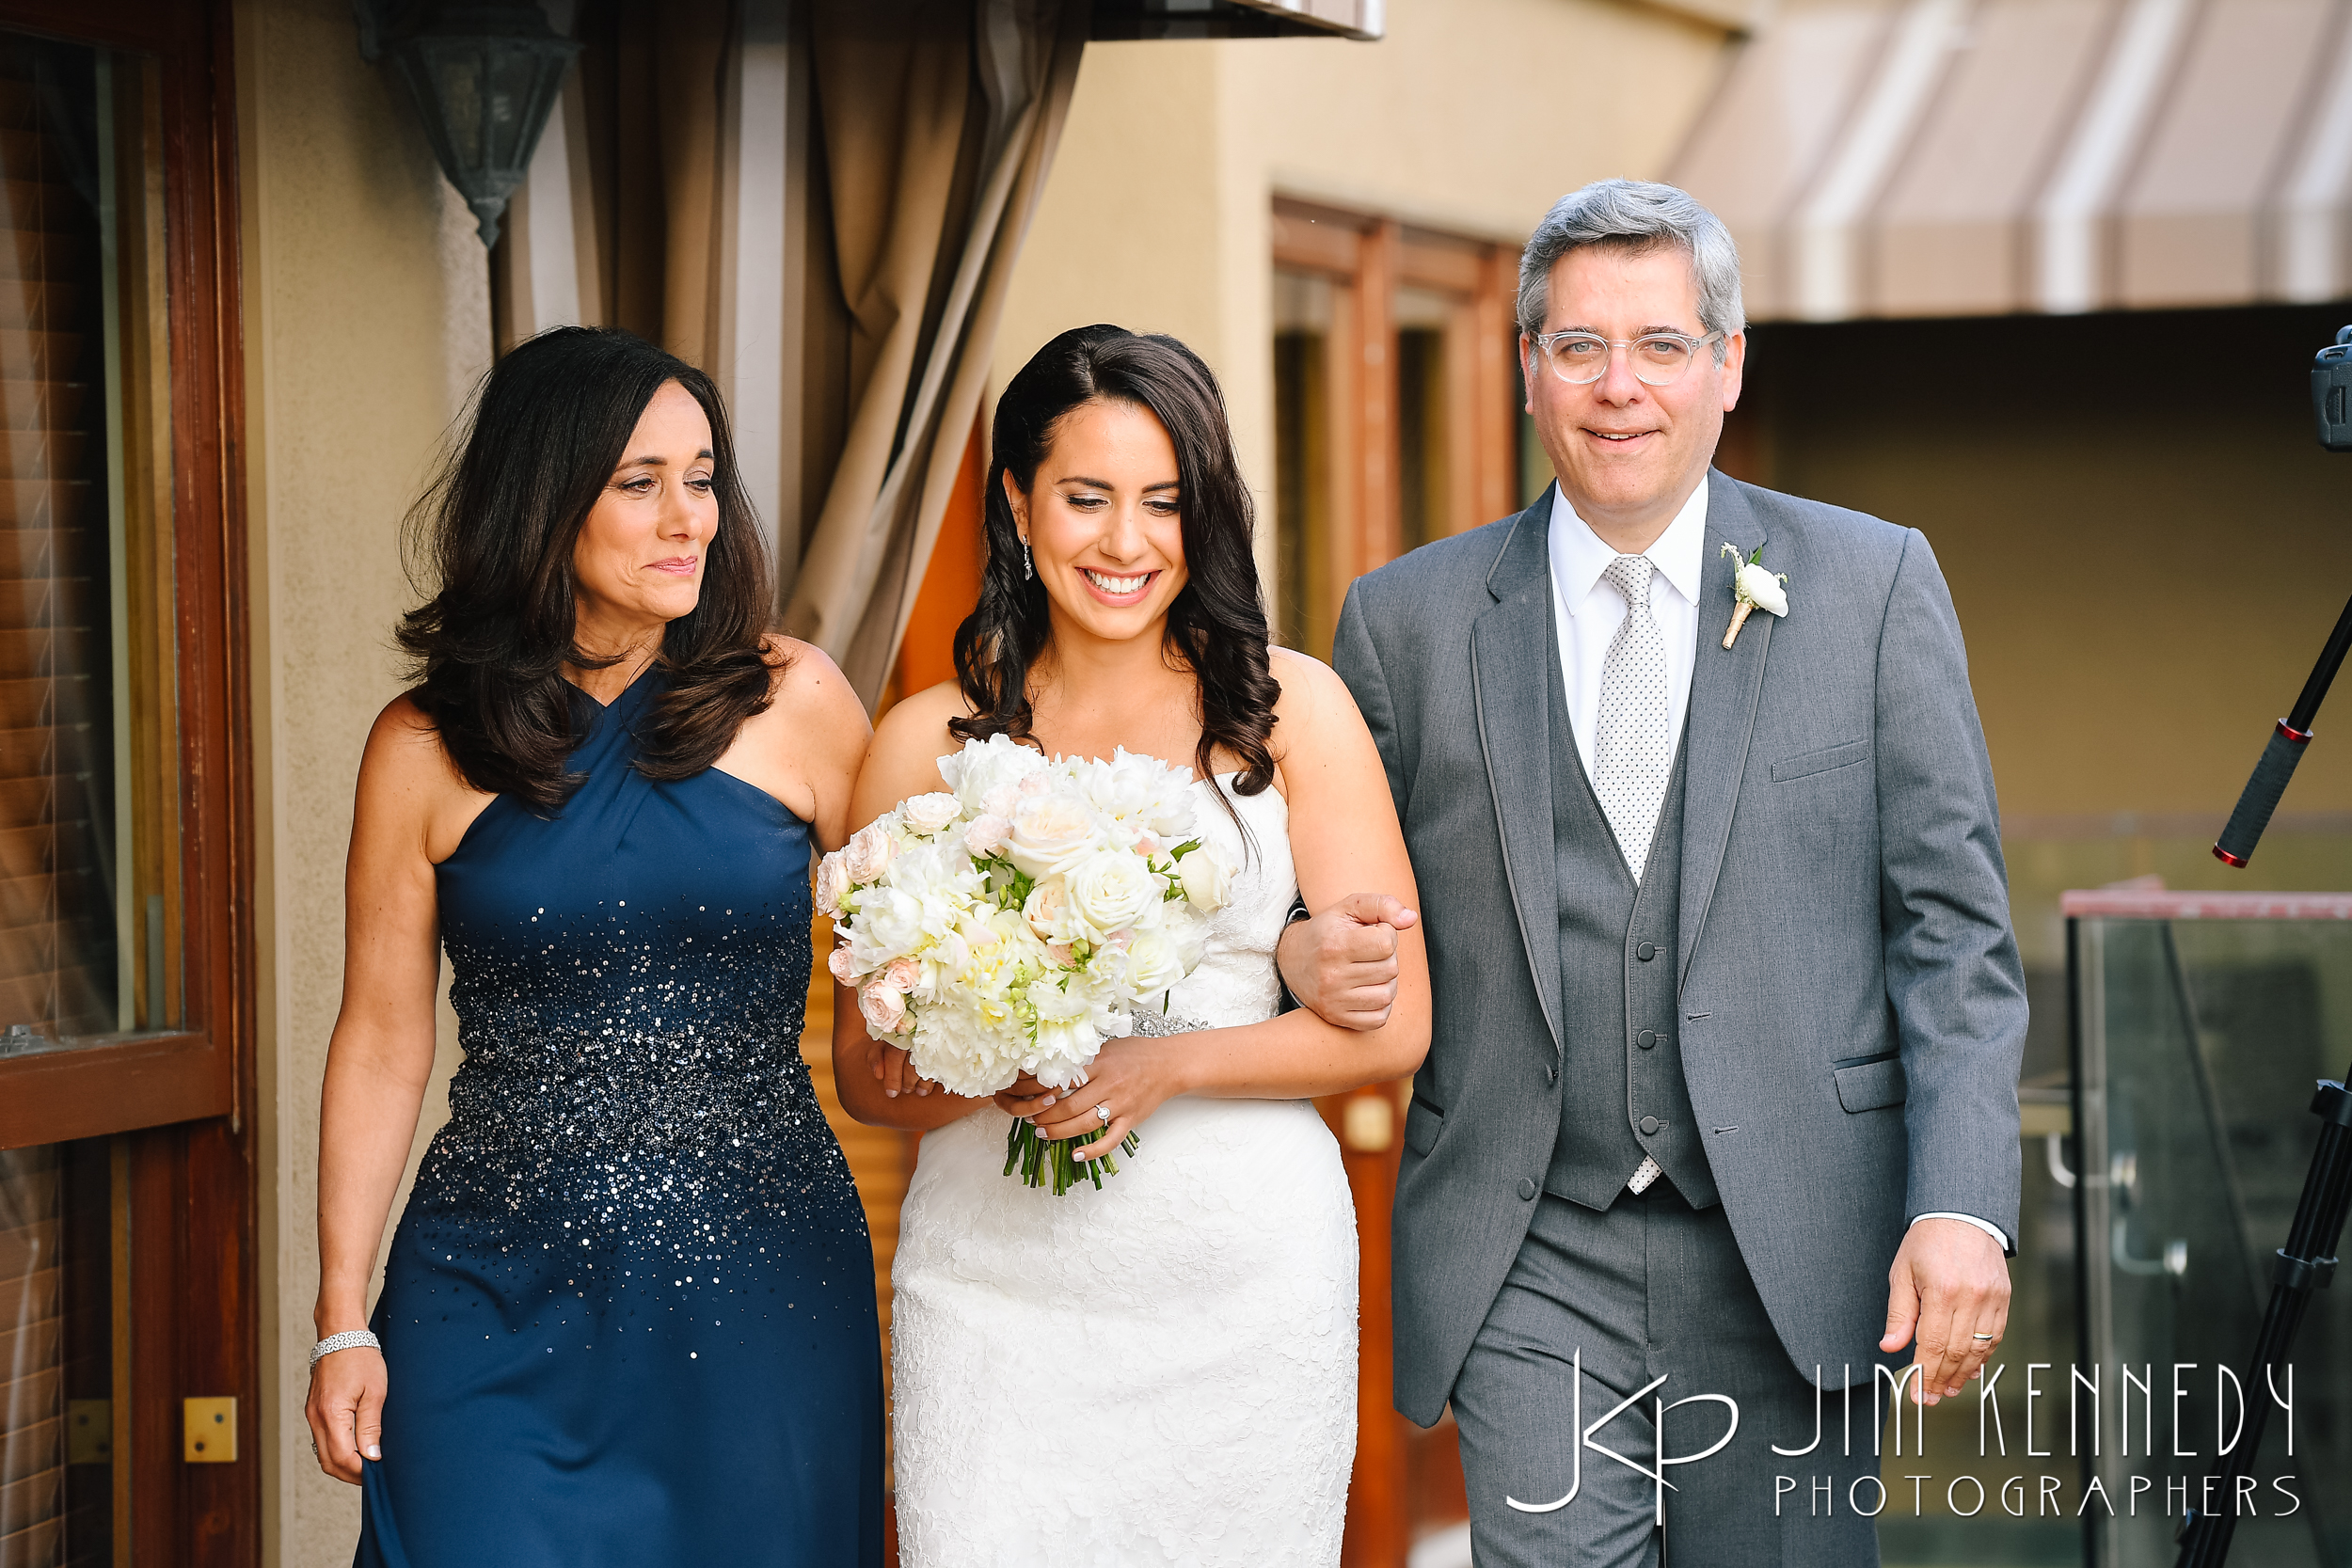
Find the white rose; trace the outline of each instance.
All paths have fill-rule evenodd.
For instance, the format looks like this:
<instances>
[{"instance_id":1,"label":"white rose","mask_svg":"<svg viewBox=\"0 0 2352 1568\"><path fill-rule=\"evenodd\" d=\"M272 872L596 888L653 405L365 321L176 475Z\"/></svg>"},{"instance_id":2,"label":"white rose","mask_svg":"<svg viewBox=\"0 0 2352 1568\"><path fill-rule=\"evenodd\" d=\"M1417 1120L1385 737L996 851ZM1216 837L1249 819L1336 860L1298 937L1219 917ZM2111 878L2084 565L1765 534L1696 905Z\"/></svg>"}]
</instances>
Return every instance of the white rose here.
<instances>
[{"instance_id":1,"label":"white rose","mask_svg":"<svg viewBox=\"0 0 2352 1568\"><path fill-rule=\"evenodd\" d=\"M818 911L830 917L839 913L841 897L850 890L852 880L849 874L844 852L837 850L821 857L815 881L815 901Z\"/></svg>"},{"instance_id":2,"label":"white rose","mask_svg":"<svg viewBox=\"0 0 2352 1568\"><path fill-rule=\"evenodd\" d=\"M1083 934L1073 923L1065 880L1056 878L1036 883L1021 911L1033 932L1044 942L1066 942Z\"/></svg>"},{"instance_id":3,"label":"white rose","mask_svg":"<svg viewBox=\"0 0 2352 1568\"><path fill-rule=\"evenodd\" d=\"M1777 576L1757 563L1747 563L1740 566L1737 575L1738 588L1760 609L1777 616L1785 616L1788 611L1788 602L1784 586Z\"/></svg>"},{"instance_id":4,"label":"white rose","mask_svg":"<svg viewBox=\"0 0 2352 1568\"><path fill-rule=\"evenodd\" d=\"M1103 937L1136 927L1152 902L1160 896L1160 885L1135 855L1118 851L1102 851L1088 858L1069 873L1068 893L1072 914L1091 934Z\"/></svg>"},{"instance_id":5,"label":"white rose","mask_svg":"<svg viewBox=\"0 0 2352 1568\"><path fill-rule=\"evenodd\" d=\"M1205 912L1222 909L1230 899L1232 884L1236 869L1220 847L1211 844L1203 844L1187 853L1177 862L1178 877L1186 898L1198 909Z\"/></svg>"},{"instance_id":6,"label":"white rose","mask_svg":"<svg viewBox=\"0 0 2352 1568\"><path fill-rule=\"evenodd\" d=\"M961 814L961 804L954 795L942 792L931 792L913 797L901 802L898 812L911 832L927 837L940 832L955 822Z\"/></svg>"},{"instance_id":7,"label":"white rose","mask_svg":"<svg viewBox=\"0 0 2352 1568\"><path fill-rule=\"evenodd\" d=\"M1164 929L1140 932L1129 943L1125 957L1125 980L1136 995L1149 997L1162 993L1184 977L1187 971L1177 944Z\"/></svg>"},{"instance_id":8,"label":"white rose","mask_svg":"<svg viewBox=\"0 0 2352 1568\"><path fill-rule=\"evenodd\" d=\"M1010 832L1011 824L1006 816L990 811L984 813L972 821L967 831L965 842L968 852L976 858L992 857L1004 847Z\"/></svg>"},{"instance_id":9,"label":"white rose","mask_svg":"<svg viewBox=\"0 0 2352 1568\"><path fill-rule=\"evenodd\" d=\"M1063 873L1096 849L1099 836L1094 817L1084 802L1047 792L1022 800L1011 817L1011 830L1006 848L1007 855L1019 869L1037 879Z\"/></svg>"},{"instance_id":10,"label":"white rose","mask_svg":"<svg viewBox=\"0 0 2352 1568\"><path fill-rule=\"evenodd\" d=\"M878 879L888 866L898 852L898 844L882 821L879 820L857 832L842 852L850 880L856 884L868 883Z\"/></svg>"},{"instance_id":11,"label":"white rose","mask_svg":"<svg viewBox=\"0 0 2352 1568\"><path fill-rule=\"evenodd\" d=\"M868 982L858 993L860 1010L870 1033L879 1037L898 1033L905 1021L904 996L882 978Z\"/></svg>"}]
</instances>

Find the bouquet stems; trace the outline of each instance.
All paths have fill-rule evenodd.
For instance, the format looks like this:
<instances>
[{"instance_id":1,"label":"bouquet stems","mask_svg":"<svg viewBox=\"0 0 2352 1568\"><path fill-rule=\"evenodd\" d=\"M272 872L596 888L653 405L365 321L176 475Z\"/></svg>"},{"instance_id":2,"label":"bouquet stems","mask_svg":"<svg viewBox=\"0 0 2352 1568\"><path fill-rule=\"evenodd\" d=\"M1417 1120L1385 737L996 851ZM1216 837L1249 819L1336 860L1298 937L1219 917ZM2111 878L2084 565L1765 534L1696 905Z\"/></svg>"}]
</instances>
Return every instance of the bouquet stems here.
<instances>
[{"instance_id":1,"label":"bouquet stems","mask_svg":"<svg viewBox=\"0 0 2352 1568\"><path fill-rule=\"evenodd\" d=\"M1008 1155L1004 1175L1010 1176L1018 1172L1026 1185L1033 1188L1050 1185L1057 1197L1089 1179L1100 1190L1104 1175L1115 1175L1120 1167L1108 1152L1091 1161L1081 1161L1073 1151L1083 1138L1053 1140L1043 1137L1029 1120L1016 1117L1007 1135ZM1132 1156L1139 1147L1139 1138L1131 1131L1119 1144L1120 1150Z\"/></svg>"}]
</instances>

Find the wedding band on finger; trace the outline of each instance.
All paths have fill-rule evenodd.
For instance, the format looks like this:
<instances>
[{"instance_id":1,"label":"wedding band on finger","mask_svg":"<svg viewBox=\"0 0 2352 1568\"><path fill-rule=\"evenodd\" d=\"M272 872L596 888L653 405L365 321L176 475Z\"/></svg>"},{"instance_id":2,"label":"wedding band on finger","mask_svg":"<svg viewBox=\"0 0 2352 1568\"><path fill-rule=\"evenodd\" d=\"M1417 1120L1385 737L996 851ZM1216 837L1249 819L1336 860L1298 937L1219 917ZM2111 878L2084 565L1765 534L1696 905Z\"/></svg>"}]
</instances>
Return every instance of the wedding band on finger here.
<instances>
[{"instance_id":1,"label":"wedding band on finger","mask_svg":"<svg viewBox=\"0 0 2352 1568\"><path fill-rule=\"evenodd\" d=\"M1996 1338L1994 1335L1980 1332L1971 1335L1975 1341L1991 1343Z\"/></svg>"},{"instance_id":2,"label":"wedding band on finger","mask_svg":"<svg viewBox=\"0 0 2352 1568\"><path fill-rule=\"evenodd\" d=\"M1099 1102L1094 1108L1095 1113L1101 1124L1106 1127L1113 1118L1106 1102Z\"/></svg>"}]
</instances>

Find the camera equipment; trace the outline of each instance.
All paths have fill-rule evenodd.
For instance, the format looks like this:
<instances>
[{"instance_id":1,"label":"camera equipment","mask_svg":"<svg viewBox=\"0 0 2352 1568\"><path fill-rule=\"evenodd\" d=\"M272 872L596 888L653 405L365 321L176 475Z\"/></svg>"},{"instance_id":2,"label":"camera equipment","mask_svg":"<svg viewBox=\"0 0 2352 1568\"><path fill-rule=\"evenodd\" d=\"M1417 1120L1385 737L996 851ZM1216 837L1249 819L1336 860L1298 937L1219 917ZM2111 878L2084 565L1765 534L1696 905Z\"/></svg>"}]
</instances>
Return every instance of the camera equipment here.
<instances>
[{"instance_id":1,"label":"camera equipment","mask_svg":"<svg viewBox=\"0 0 2352 1568\"><path fill-rule=\"evenodd\" d=\"M2276 1254L2273 1287L2246 1375L2249 1393L2286 1359L2313 1291L2331 1284L2337 1262L2336 1250L2352 1201L2352 1096L2342 1082L2321 1080L2310 1108L2322 1121L2320 1135L2285 1244ZM2233 867L2246 867L2311 736L2316 713L2352 644L2352 603L2347 603L2291 712L2277 726L2213 853ZM2270 1401L2249 1397L2244 1433L2220 1462L2216 1476L2223 1504L2210 1514L2190 1510L2182 1528L2178 1568L2219 1568L2227 1558L2235 1524L2234 1499L2240 1478L2250 1473L2266 1422ZM2352 325L2316 356L2312 372L2312 407L2319 441L2329 451L2352 451Z\"/></svg>"}]
</instances>

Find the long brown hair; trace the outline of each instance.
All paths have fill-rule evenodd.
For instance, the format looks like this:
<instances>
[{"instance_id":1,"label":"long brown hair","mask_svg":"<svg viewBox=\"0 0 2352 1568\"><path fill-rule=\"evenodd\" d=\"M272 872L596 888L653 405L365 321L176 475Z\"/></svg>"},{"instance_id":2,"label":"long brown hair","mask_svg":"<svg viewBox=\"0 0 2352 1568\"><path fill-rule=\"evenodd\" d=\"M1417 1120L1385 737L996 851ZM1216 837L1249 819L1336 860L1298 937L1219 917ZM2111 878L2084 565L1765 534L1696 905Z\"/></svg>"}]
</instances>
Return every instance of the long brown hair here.
<instances>
[{"instance_id":1,"label":"long brown hair","mask_svg":"<svg viewBox=\"0 0 2352 1568\"><path fill-rule=\"evenodd\" d=\"M1022 545L1003 483L1008 472L1025 493L1031 490L1059 422L1070 411L1097 398L1149 408L1168 432L1178 460L1186 583L1171 603L1165 637L1198 680L1202 730L1195 759L1199 777L1212 778L1214 754L1220 746L1242 759L1244 768L1232 785L1235 795L1260 794L1274 779L1269 742L1280 689L1268 669L1268 628L1252 546L1254 507L1235 457L1222 395L1208 366L1177 339L1099 325L1063 332L1041 349L1006 388L994 414L985 514L989 553L978 606L958 629L954 647L960 683L974 717L949 721L957 738L1030 737L1033 717L1026 678L1050 638L1049 600L1042 581L1024 575Z\"/></svg>"},{"instance_id":2,"label":"long brown hair","mask_svg":"<svg viewBox=\"0 0 2352 1568\"><path fill-rule=\"evenodd\" d=\"M410 576L430 585L430 597L400 621L396 643L408 657L413 699L435 726L452 762L475 789L514 795L543 814L559 808L578 781L565 768L577 739L564 665L599 669L618 660L588 656L577 646L574 547L581 527L620 462L639 419L661 385L675 381L699 403L710 423L719 526L705 549L704 580L695 609L667 624L659 656L667 687L638 730L637 769L653 779L680 780L709 767L726 749L744 721L769 705L772 669L764 641L773 605L768 549L739 475L722 400L706 373L629 333L614 329L562 326L531 339L505 355L485 382L465 443L409 515Z\"/></svg>"}]
</instances>

